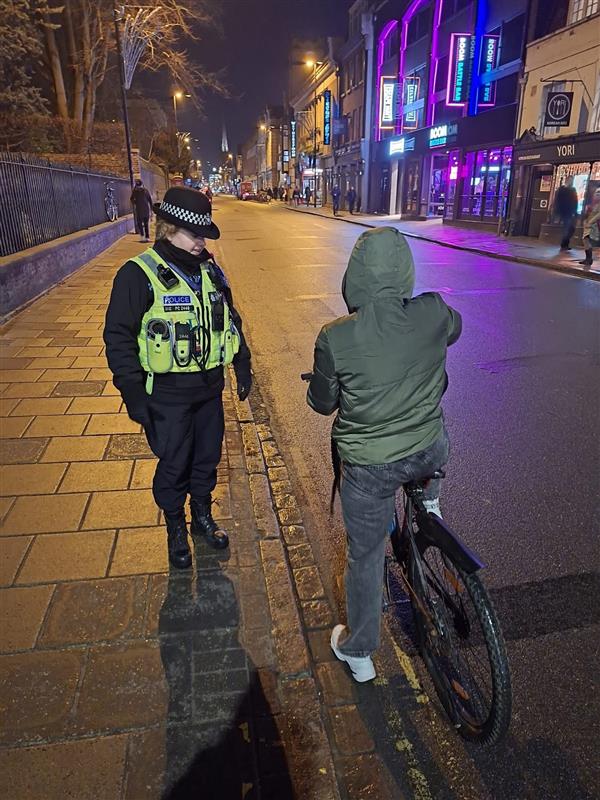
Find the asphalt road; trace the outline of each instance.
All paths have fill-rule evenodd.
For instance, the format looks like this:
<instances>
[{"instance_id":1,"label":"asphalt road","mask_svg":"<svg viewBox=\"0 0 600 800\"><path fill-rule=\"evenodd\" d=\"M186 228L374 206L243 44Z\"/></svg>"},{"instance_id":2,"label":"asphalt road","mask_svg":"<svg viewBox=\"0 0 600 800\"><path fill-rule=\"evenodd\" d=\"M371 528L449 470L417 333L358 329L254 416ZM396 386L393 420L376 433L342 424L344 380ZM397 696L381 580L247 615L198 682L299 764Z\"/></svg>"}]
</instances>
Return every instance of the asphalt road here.
<instances>
[{"instance_id":1,"label":"asphalt road","mask_svg":"<svg viewBox=\"0 0 600 800\"><path fill-rule=\"evenodd\" d=\"M417 267L417 291L436 290L464 316L464 334L448 355L450 386L443 402L453 449L442 496L445 517L487 564L485 579L492 592L507 640L514 685L514 712L509 738L500 746L484 753L463 744L438 712L436 703L403 703L398 674L411 669L388 643L376 661L383 679L378 686L360 687L360 709L398 786L398 797L513 800L591 800L600 794L600 283L410 240ZM339 580L344 564L344 536L339 514L329 519L328 500L331 479L328 444L331 420L319 417L308 408L299 374L311 368L314 341L322 324L346 312L339 288L352 246L363 229L347 223L296 213L277 205L264 206L219 197L214 215L223 233L216 250L230 278L251 341L254 369L277 439L286 458L328 593L339 609L342 599ZM421 676L418 659L411 660Z\"/></svg>"}]
</instances>

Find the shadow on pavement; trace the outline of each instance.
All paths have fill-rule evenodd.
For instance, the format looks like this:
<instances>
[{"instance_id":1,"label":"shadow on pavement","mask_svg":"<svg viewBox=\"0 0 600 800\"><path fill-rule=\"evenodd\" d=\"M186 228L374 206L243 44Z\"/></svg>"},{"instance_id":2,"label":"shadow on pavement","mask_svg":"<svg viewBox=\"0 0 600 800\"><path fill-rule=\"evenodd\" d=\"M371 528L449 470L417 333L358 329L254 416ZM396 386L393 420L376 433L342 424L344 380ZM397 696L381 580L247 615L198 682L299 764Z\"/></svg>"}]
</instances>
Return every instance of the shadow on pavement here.
<instances>
[{"instance_id":1,"label":"shadow on pavement","mask_svg":"<svg viewBox=\"0 0 600 800\"><path fill-rule=\"evenodd\" d=\"M287 762L276 719L262 687L258 672L239 643L239 611L233 584L226 573L230 554L217 554L201 542L196 546L195 569L182 572L171 571L164 600L159 615L159 637L161 656L169 689L168 717L166 723L166 764L162 800L224 800L244 798L248 800L275 798L282 800L293 797Z\"/></svg>"}]
</instances>

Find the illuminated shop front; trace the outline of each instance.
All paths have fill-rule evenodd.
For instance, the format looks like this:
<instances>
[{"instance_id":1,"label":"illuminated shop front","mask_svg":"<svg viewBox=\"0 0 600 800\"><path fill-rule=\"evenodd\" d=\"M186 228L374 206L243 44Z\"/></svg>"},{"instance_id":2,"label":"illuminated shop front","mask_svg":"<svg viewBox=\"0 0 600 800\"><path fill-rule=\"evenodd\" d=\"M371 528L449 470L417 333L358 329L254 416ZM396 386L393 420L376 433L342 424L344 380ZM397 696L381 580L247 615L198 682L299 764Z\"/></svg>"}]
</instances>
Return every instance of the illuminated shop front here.
<instances>
[{"instance_id":1,"label":"illuminated shop front","mask_svg":"<svg viewBox=\"0 0 600 800\"><path fill-rule=\"evenodd\" d=\"M558 243L561 237L561 225L554 212L555 193L562 184L571 184L577 192L579 220L573 242L579 246L581 242L581 221L591 204L595 190L600 188L600 133L593 133L535 141L524 142L516 145L514 154L515 172L509 207L510 231L516 235L526 235Z\"/></svg>"}]
</instances>

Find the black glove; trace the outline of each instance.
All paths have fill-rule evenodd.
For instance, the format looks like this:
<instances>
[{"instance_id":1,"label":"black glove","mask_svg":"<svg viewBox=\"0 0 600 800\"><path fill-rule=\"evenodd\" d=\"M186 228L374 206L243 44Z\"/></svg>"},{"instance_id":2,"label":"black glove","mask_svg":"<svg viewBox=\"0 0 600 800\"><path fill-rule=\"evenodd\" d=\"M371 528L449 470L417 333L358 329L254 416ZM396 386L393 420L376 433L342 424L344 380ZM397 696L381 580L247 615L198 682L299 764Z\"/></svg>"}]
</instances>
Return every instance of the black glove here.
<instances>
[{"instance_id":1,"label":"black glove","mask_svg":"<svg viewBox=\"0 0 600 800\"><path fill-rule=\"evenodd\" d=\"M240 401L244 401L248 396L250 392L252 384L252 378L249 359L244 359L233 363L234 372L236 376L237 390L238 397Z\"/></svg>"},{"instance_id":2,"label":"black glove","mask_svg":"<svg viewBox=\"0 0 600 800\"><path fill-rule=\"evenodd\" d=\"M148 428L151 424L152 419L148 394L146 392L143 384L132 384L122 388L122 394L126 407L128 415L132 420L141 424L144 428Z\"/></svg>"}]
</instances>

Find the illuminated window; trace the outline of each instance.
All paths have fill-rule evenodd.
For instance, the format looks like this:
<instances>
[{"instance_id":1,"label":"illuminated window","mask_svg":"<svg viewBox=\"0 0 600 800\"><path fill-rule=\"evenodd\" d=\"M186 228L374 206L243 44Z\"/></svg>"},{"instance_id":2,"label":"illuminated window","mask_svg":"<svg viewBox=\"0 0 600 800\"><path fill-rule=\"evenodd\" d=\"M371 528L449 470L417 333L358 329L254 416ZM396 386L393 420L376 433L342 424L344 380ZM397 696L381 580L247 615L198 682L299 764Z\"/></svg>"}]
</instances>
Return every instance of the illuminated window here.
<instances>
[{"instance_id":1,"label":"illuminated window","mask_svg":"<svg viewBox=\"0 0 600 800\"><path fill-rule=\"evenodd\" d=\"M571 25L597 13L600 9L600 0L571 0L569 20Z\"/></svg>"}]
</instances>

